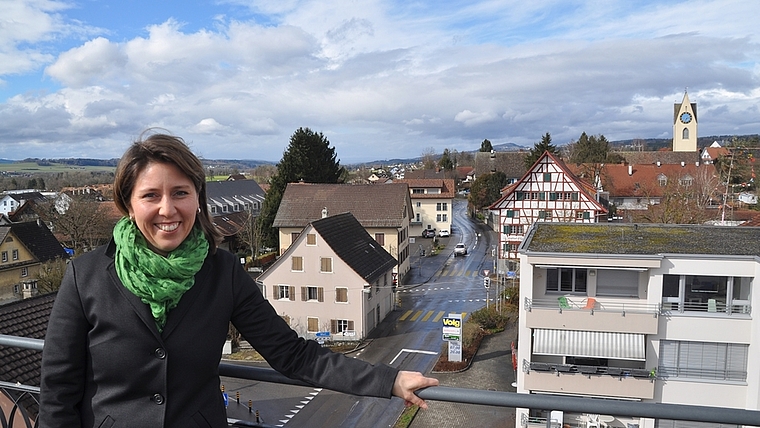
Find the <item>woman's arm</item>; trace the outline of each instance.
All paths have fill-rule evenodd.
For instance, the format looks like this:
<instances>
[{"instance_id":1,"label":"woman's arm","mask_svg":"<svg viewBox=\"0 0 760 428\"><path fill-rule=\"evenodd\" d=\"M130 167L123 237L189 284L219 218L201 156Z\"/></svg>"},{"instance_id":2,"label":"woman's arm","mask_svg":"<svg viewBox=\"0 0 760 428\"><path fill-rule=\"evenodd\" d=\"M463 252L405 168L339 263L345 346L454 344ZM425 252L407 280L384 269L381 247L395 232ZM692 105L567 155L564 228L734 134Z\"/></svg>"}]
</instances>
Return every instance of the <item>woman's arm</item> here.
<instances>
[{"instance_id":1,"label":"woman's arm","mask_svg":"<svg viewBox=\"0 0 760 428\"><path fill-rule=\"evenodd\" d=\"M39 427L81 426L79 407L83 395L86 372L88 324L85 317L76 282L74 263L70 262L55 300L48 324L42 358Z\"/></svg>"}]
</instances>

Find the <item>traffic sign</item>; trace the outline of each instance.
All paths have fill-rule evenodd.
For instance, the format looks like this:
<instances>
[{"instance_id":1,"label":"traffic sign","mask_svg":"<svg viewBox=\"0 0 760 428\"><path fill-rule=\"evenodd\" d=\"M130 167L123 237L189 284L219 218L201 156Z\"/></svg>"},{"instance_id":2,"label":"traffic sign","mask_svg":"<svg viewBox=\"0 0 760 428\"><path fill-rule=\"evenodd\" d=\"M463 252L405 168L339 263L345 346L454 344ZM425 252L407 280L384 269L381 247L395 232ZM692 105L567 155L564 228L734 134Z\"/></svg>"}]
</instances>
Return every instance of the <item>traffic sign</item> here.
<instances>
[{"instance_id":1,"label":"traffic sign","mask_svg":"<svg viewBox=\"0 0 760 428\"><path fill-rule=\"evenodd\" d=\"M483 271L483 275L484 277L488 277L490 273L490 270L486 269L484 270Z\"/></svg>"},{"instance_id":2,"label":"traffic sign","mask_svg":"<svg viewBox=\"0 0 760 428\"><path fill-rule=\"evenodd\" d=\"M328 337L330 336L330 332L328 331L319 331L321 332L316 332L316 337Z\"/></svg>"}]
</instances>

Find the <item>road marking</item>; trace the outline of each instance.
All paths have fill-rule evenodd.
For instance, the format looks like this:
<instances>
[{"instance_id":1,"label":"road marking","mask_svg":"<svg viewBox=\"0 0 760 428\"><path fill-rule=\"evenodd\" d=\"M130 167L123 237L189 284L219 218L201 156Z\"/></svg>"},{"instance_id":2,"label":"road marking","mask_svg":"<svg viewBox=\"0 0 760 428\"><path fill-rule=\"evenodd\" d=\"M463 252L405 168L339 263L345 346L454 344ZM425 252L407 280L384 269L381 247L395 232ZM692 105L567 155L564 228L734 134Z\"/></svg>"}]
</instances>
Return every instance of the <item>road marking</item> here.
<instances>
[{"instance_id":1,"label":"road marking","mask_svg":"<svg viewBox=\"0 0 760 428\"><path fill-rule=\"evenodd\" d=\"M418 310L415 314L410 320L412 321L416 321L422 314L423 312L422 310Z\"/></svg>"},{"instance_id":2,"label":"road marking","mask_svg":"<svg viewBox=\"0 0 760 428\"><path fill-rule=\"evenodd\" d=\"M430 355L438 355L438 352L430 351L419 350L407 349L402 349L391 361L389 364L392 365L404 352L413 353L418 353Z\"/></svg>"},{"instance_id":3,"label":"road marking","mask_svg":"<svg viewBox=\"0 0 760 428\"><path fill-rule=\"evenodd\" d=\"M402 321L406 319L413 311L412 310L408 310L405 314L400 317L401 322Z\"/></svg>"},{"instance_id":4,"label":"road marking","mask_svg":"<svg viewBox=\"0 0 760 428\"><path fill-rule=\"evenodd\" d=\"M443 316L445 312L443 311L439 311L435 318L434 317L433 322L439 322L440 320Z\"/></svg>"},{"instance_id":5,"label":"road marking","mask_svg":"<svg viewBox=\"0 0 760 428\"><path fill-rule=\"evenodd\" d=\"M427 321L431 317L434 312L432 311L428 311L426 315L420 320L424 322Z\"/></svg>"}]
</instances>

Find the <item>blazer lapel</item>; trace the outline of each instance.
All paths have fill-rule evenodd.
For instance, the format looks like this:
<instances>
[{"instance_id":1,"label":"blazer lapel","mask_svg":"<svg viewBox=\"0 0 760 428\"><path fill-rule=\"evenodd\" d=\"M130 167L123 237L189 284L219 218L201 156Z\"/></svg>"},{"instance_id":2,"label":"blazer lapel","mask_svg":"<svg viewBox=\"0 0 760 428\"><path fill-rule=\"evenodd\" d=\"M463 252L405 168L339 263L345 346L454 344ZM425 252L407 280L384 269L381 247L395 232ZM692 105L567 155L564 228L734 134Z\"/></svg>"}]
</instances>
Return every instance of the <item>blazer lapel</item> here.
<instances>
[{"instance_id":1,"label":"blazer lapel","mask_svg":"<svg viewBox=\"0 0 760 428\"><path fill-rule=\"evenodd\" d=\"M116 273L115 266L112 259L107 268L108 274L110 276L112 284L114 285L122 296L130 305L145 325L157 339L161 340L161 336L158 331L155 320L148 305L142 302L139 297L138 297L128 290L123 284Z\"/></svg>"},{"instance_id":2,"label":"blazer lapel","mask_svg":"<svg viewBox=\"0 0 760 428\"><path fill-rule=\"evenodd\" d=\"M190 311L198 297L202 292L202 287L209 285L208 277L210 274L210 259L208 256L204 261L204 263L200 270L195 276L194 285L183 294L177 306L169 311L167 322L161 334L164 339L167 338L182 321Z\"/></svg>"}]
</instances>

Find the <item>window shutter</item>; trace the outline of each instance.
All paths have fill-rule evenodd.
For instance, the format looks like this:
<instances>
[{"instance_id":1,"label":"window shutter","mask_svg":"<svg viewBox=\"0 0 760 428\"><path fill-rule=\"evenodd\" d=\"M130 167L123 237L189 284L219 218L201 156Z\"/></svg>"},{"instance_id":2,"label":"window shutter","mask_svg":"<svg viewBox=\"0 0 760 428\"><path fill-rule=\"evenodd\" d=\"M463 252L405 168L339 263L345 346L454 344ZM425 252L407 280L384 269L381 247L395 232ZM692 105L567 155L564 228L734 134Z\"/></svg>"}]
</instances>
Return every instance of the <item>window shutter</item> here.
<instances>
[{"instance_id":1,"label":"window shutter","mask_svg":"<svg viewBox=\"0 0 760 428\"><path fill-rule=\"evenodd\" d=\"M289 286L289 300L294 301L295 301L295 286Z\"/></svg>"},{"instance_id":2,"label":"window shutter","mask_svg":"<svg viewBox=\"0 0 760 428\"><path fill-rule=\"evenodd\" d=\"M348 320L348 330L354 331L352 330L356 329L354 327L354 321L352 320Z\"/></svg>"},{"instance_id":3,"label":"window shutter","mask_svg":"<svg viewBox=\"0 0 760 428\"><path fill-rule=\"evenodd\" d=\"M302 285L301 290L301 301L307 301L308 299L308 287L303 287Z\"/></svg>"},{"instance_id":4,"label":"window shutter","mask_svg":"<svg viewBox=\"0 0 760 428\"><path fill-rule=\"evenodd\" d=\"M331 334L336 334L337 332L337 320L333 319L331 321Z\"/></svg>"},{"instance_id":5,"label":"window shutter","mask_svg":"<svg viewBox=\"0 0 760 428\"><path fill-rule=\"evenodd\" d=\"M324 287L318 287L318 301L320 302L324 302Z\"/></svg>"}]
</instances>

